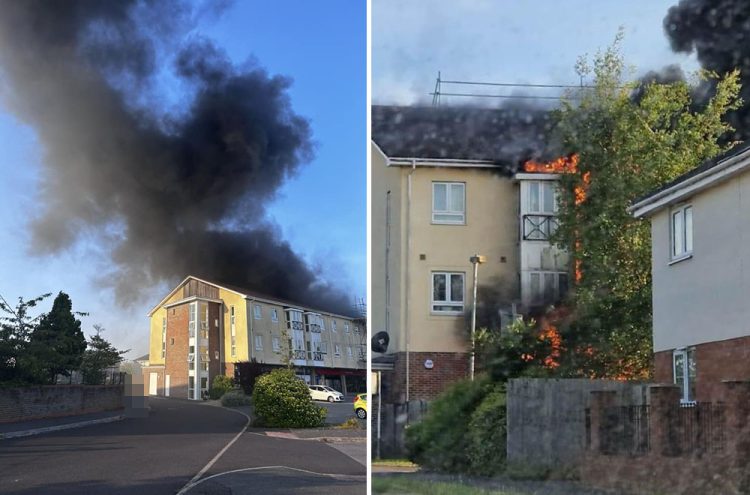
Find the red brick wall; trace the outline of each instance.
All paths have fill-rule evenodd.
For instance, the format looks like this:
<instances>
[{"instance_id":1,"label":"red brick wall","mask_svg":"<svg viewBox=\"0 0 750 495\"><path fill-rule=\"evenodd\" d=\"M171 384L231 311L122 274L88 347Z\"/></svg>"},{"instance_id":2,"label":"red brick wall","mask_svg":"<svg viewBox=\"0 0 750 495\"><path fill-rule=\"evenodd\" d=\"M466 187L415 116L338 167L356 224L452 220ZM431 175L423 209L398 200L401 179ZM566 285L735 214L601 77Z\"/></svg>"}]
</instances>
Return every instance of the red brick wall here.
<instances>
[{"instance_id":1,"label":"red brick wall","mask_svg":"<svg viewBox=\"0 0 750 495\"><path fill-rule=\"evenodd\" d=\"M164 367L160 366L156 366L154 367L143 367L142 371L144 384L145 393L149 396L150 379L151 373L157 373L157 395L164 396Z\"/></svg>"},{"instance_id":2,"label":"red brick wall","mask_svg":"<svg viewBox=\"0 0 750 495\"><path fill-rule=\"evenodd\" d=\"M410 373L409 400L432 400L450 384L460 379L468 376L469 356L465 353L435 352L411 352L409 360L410 364ZM383 373L384 390L384 400L389 403L400 403L406 400L406 352L395 354L394 371ZM430 360L434 363L432 369L425 368L425 360Z\"/></svg>"},{"instance_id":3,"label":"red brick wall","mask_svg":"<svg viewBox=\"0 0 750 495\"><path fill-rule=\"evenodd\" d=\"M170 376L170 397L181 398L188 398L188 344L189 334L188 330L189 316L189 303L167 308L167 341L164 373ZM144 377L145 386L148 387L148 378ZM162 388L159 395L164 395Z\"/></svg>"},{"instance_id":4,"label":"red brick wall","mask_svg":"<svg viewBox=\"0 0 750 495\"><path fill-rule=\"evenodd\" d=\"M750 336L740 338L702 344L695 346L696 373L696 399L701 402L715 401L720 400L721 380L750 380ZM655 352L655 380L660 383L673 383L672 356L672 350Z\"/></svg>"}]
</instances>

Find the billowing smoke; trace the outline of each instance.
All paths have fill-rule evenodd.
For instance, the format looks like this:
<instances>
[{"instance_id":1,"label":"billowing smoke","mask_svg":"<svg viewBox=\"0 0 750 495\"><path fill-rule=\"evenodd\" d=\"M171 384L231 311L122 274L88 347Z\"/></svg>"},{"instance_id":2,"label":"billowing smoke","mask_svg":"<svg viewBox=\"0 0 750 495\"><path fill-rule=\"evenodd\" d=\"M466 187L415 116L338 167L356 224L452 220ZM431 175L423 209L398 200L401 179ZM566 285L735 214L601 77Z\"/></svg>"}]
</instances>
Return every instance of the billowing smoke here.
<instances>
[{"instance_id":1,"label":"billowing smoke","mask_svg":"<svg viewBox=\"0 0 750 495\"><path fill-rule=\"evenodd\" d=\"M681 0L678 4L670 8L664 20L664 29L674 51L686 53L696 53L698 59L703 68L723 74L736 68L740 69L742 86L741 95L745 103L743 107L729 115L728 119L736 130L734 139L744 140L750 137L750 3L746 0Z\"/></svg>"},{"instance_id":2,"label":"billowing smoke","mask_svg":"<svg viewBox=\"0 0 750 495\"><path fill-rule=\"evenodd\" d=\"M270 75L253 63L238 70L221 50L202 38L182 38L199 13L178 1L124 1L72 0L63 2L4 0L0 17L0 88L4 105L35 130L44 149L40 211L31 224L33 252L52 255L92 236L112 249L113 271L103 276L114 287L119 301L133 302L143 288L162 282L174 283L191 274L322 308L349 313L346 295L325 284L279 236L266 218L266 207L284 181L313 156L310 124L292 110L287 93L289 79ZM181 91L179 104L168 105L159 93L165 79ZM171 61L172 70L164 70L164 61Z\"/></svg>"}]
</instances>

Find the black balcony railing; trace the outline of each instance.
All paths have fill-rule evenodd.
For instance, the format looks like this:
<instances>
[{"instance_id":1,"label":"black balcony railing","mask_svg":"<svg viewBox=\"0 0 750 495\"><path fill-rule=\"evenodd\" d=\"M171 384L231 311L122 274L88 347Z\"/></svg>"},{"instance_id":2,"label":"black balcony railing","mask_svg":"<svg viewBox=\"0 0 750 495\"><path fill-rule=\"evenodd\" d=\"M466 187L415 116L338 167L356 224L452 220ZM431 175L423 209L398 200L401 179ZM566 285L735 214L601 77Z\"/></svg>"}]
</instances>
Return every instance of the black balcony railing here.
<instances>
[{"instance_id":1,"label":"black balcony railing","mask_svg":"<svg viewBox=\"0 0 750 495\"><path fill-rule=\"evenodd\" d=\"M523 216L523 240L539 240L548 241L557 228L558 224L556 217L552 215L529 214Z\"/></svg>"},{"instance_id":2,"label":"black balcony railing","mask_svg":"<svg viewBox=\"0 0 750 495\"><path fill-rule=\"evenodd\" d=\"M307 356L307 354L305 350L294 350L293 353L293 359L298 360L305 360Z\"/></svg>"}]
</instances>

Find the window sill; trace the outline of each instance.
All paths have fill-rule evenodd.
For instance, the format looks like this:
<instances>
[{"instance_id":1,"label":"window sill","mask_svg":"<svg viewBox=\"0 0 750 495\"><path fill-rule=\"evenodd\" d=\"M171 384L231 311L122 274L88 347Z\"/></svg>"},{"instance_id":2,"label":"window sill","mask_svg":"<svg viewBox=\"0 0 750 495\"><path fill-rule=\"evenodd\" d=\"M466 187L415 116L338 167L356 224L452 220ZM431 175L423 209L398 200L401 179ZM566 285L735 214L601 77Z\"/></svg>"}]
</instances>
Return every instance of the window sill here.
<instances>
[{"instance_id":1,"label":"window sill","mask_svg":"<svg viewBox=\"0 0 750 495\"><path fill-rule=\"evenodd\" d=\"M672 259L668 264L668 266L671 266L678 263L692 258L693 256L692 252L681 256L677 258Z\"/></svg>"},{"instance_id":2,"label":"window sill","mask_svg":"<svg viewBox=\"0 0 750 495\"><path fill-rule=\"evenodd\" d=\"M448 316L452 317L461 316L464 314L463 311L457 312L437 311L432 311L430 312L431 316Z\"/></svg>"},{"instance_id":3,"label":"window sill","mask_svg":"<svg viewBox=\"0 0 750 495\"><path fill-rule=\"evenodd\" d=\"M465 226L467 222L442 222L433 220L431 223L433 225L440 225L459 226Z\"/></svg>"}]
</instances>

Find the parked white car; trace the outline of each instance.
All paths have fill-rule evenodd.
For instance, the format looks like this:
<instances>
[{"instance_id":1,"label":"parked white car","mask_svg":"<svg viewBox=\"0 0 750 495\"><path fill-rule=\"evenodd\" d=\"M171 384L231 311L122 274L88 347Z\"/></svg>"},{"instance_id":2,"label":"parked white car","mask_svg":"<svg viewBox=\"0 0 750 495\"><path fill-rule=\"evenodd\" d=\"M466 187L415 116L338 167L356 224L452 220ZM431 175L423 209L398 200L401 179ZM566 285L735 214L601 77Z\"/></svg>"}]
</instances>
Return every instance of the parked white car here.
<instances>
[{"instance_id":1,"label":"parked white car","mask_svg":"<svg viewBox=\"0 0 750 495\"><path fill-rule=\"evenodd\" d=\"M319 400L331 402L339 402L343 400L343 394L330 387L321 385L311 385L307 387L310 389L311 398L314 400Z\"/></svg>"}]
</instances>

